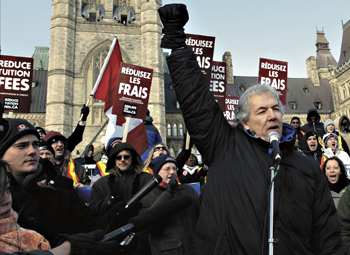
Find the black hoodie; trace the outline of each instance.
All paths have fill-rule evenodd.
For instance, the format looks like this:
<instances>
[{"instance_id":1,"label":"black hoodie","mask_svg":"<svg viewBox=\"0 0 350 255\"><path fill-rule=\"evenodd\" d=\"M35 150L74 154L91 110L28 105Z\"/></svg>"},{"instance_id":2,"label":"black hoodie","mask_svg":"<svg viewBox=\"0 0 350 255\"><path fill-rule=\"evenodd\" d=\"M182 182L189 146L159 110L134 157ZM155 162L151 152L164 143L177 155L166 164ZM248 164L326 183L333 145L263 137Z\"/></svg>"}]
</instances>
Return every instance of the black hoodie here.
<instances>
[{"instance_id":1,"label":"black hoodie","mask_svg":"<svg viewBox=\"0 0 350 255\"><path fill-rule=\"evenodd\" d=\"M325 133L324 128L324 126L322 122L320 122L320 116L317 111L316 109L310 109L308 112L307 119L308 123L302 126L301 129L305 134L310 131L312 131L316 132L317 136L322 138ZM315 122L312 122L311 119L311 115L312 115L314 114L316 115L316 119Z\"/></svg>"}]
</instances>

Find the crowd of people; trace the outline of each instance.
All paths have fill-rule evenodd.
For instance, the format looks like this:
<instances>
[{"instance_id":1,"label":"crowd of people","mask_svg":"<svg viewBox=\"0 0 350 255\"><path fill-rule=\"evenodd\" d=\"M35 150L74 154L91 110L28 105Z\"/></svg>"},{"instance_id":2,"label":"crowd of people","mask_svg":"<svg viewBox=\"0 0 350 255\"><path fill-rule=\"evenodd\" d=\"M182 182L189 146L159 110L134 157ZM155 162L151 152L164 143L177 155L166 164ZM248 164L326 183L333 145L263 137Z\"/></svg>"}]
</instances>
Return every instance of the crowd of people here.
<instances>
[{"instance_id":1,"label":"crowd of people","mask_svg":"<svg viewBox=\"0 0 350 255\"><path fill-rule=\"evenodd\" d=\"M345 115L335 120L328 119L323 123L316 109L309 109L306 125L302 125L299 116L291 118L290 125L282 122L284 111L277 92L268 85L255 85L244 92L235 111L237 126L232 128L224 117L220 108L210 92L193 52L186 47L184 27L189 19L185 4L171 4L159 8L159 14L165 30L160 47L173 50L167 60L176 93L190 138L185 133L181 153L175 158L153 125L149 110L145 121L150 147L140 156L130 143L122 142L122 137L112 137L100 158L94 157L95 146L89 143L82 157L74 159L71 152L82 141L89 107L84 105L81 111L82 117L72 134L68 138L57 131L47 132L43 127L35 127L25 119L0 119L0 254L144 254L148 255L227 254L268 254L273 248L274 254L350 254L350 190L346 188L349 184L350 157L347 141L350 135L349 120ZM180 212L157 218L157 222L140 230L125 232L126 225L153 208L176 199L187 197L193 202ZM91 187L88 204L84 202L77 192L84 186ZM278 155L270 140L270 132L277 132L279 150ZM197 156L190 151L194 144L202 156L203 162L198 162ZM85 165L94 165L93 173L87 174ZM200 184L200 193L186 183ZM134 200L151 182L152 188ZM273 217L272 230L269 215L271 209ZM106 238L116 231L115 238ZM270 194L273 188L274 194L273 201ZM271 178L271 168L274 172Z\"/></svg>"}]
</instances>

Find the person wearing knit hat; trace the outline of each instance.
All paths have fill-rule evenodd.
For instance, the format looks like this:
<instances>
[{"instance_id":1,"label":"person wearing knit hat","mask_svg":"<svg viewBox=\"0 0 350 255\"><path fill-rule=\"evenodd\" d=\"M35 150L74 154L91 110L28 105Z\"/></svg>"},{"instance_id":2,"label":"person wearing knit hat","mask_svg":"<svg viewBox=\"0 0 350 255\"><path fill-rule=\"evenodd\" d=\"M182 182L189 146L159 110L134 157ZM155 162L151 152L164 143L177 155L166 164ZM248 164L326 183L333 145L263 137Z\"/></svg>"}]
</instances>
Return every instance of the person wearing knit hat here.
<instances>
[{"instance_id":1,"label":"person wearing knit hat","mask_svg":"<svg viewBox=\"0 0 350 255\"><path fill-rule=\"evenodd\" d=\"M41 182L45 177L41 164L39 164L39 135L35 128L27 121L22 119L1 119L0 122L1 127L0 132L0 159L7 163L12 171L6 171L10 177L8 182L10 189L6 188L6 192L10 191L13 203L12 206L13 210L18 212L18 222L20 222L22 228L25 228L40 232L51 244L59 235L69 233L70 235L84 233L83 235L69 238L65 235L66 239L71 241L72 254L110 254L112 248L102 245L98 249L94 249L99 243L105 232L98 229L106 229L112 221L115 223L115 228L125 225L130 218L137 214L140 208L140 204L132 204L127 208L122 204L117 205L104 214L100 214L92 213L80 200L76 193L62 189L57 189L38 186L38 182ZM94 233L88 234L89 231L99 230L99 238ZM115 243L116 251L119 246L120 241ZM120 213L124 214L121 218ZM1 176L0 180L4 180Z\"/></svg>"},{"instance_id":2,"label":"person wearing knit hat","mask_svg":"<svg viewBox=\"0 0 350 255\"><path fill-rule=\"evenodd\" d=\"M310 158L318 164L316 165L320 166L321 162L322 154L321 148L318 142L318 137L315 131L310 131L306 133L303 139L303 144L306 144L306 148L303 152L304 155Z\"/></svg>"},{"instance_id":3,"label":"person wearing knit hat","mask_svg":"<svg viewBox=\"0 0 350 255\"><path fill-rule=\"evenodd\" d=\"M334 156L338 157L343 163L348 170L350 169L350 158L348 154L344 151L341 151L340 149L338 137L335 133L328 133L323 136L323 138L324 150L322 159L321 160L321 170L326 160L326 159Z\"/></svg>"},{"instance_id":4,"label":"person wearing knit hat","mask_svg":"<svg viewBox=\"0 0 350 255\"><path fill-rule=\"evenodd\" d=\"M54 149L52 148L50 144L43 140L39 142L39 154L40 158L44 159L48 159L49 160L53 163L54 163L55 153Z\"/></svg>"},{"instance_id":5,"label":"person wearing knit hat","mask_svg":"<svg viewBox=\"0 0 350 255\"><path fill-rule=\"evenodd\" d=\"M44 140L53 148L55 157L54 156L55 167L56 171L61 175L73 179L73 184L75 188L83 185L89 182L88 178L85 174L85 170L81 164L75 163L73 158L72 158L70 153L67 149L67 141L66 137L59 132L55 131L51 131L45 136Z\"/></svg>"},{"instance_id":6,"label":"person wearing knit hat","mask_svg":"<svg viewBox=\"0 0 350 255\"><path fill-rule=\"evenodd\" d=\"M344 138L340 135L338 131L335 130L335 124L333 120L331 119L327 119L324 123L324 129L326 133L335 133L338 137L340 150L344 151L350 155L350 150L347 144L347 143ZM322 147L323 146L325 145L321 143Z\"/></svg>"},{"instance_id":7,"label":"person wearing knit hat","mask_svg":"<svg viewBox=\"0 0 350 255\"><path fill-rule=\"evenodd\" d=\"M164 201L165 197L167 201L173 197L184 195L190 195L194 201L191 206L183 211L168 218L161 227L153 230L149 233L150 246L153 254L165 254L165 251L171 251L171 254L190 254L192 235L198 219L199 211L199 197L196 191L189 185L173 185L178 183L176 182L177 170L177 163L175 159L168 155L159 155L157 158L153 159L150 165L154 175L159 175L164 179L156 188L151 191L154 204L159 204ZM174 246L171 244L175 240L179 240L178 245Z\"/></svg>"},{"instance_id":8,"label":"person wearing knit hat","mask_svg":"<svg viewBox=\"0 0 350 255\"><path fill-rule=\"evenodd\" d=\"M152 160L152 161L149 167L152 169L154 175L155 175L159 174L162 178L163 179L162 183L160 183L161 186L166 187L169 183L171 179L174 175L177 176L177 164L176 160L172 157L164 154L159 156Z\"/></svg>"},{"instance_id":9,"label":"person wearing knit hat","mask_svg":"<svg viewBox=\"0 0 350 255\"><path fill-rule=\"evenodd\" d=\"M41 127L36 126L35 128L39 134L40 138L40 141L42 141L46 135L47 134L45 130Z\"/></svg>"}]
</instances>

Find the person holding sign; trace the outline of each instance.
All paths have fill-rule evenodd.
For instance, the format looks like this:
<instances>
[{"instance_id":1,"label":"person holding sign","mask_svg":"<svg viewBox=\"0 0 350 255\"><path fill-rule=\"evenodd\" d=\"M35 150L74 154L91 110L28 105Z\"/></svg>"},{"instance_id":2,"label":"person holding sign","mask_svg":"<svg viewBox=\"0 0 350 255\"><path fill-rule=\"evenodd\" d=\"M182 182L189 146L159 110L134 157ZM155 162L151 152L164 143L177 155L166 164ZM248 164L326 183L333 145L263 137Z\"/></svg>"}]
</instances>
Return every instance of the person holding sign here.
<instances>
[{"instance_id":1,"label":"person holding sign","mask_svg":"<svg viewBox=\"0 0 350 255\"><path fill-rule=\"evenodd\" d=\"M238 124L237 128L232 128L225 119L221 110L206 85L205 79L191 50L187 49L184 40L184 26L188 20L186 6L182 4L173 4L160 7L159 12L165 33L160 47L173 49L167 60L169 70L188 131L204 161L210 168L210 173L202 200L199 218L194 237L193 254L266 254L271 243L276 254L343 254L340 249L340 229L334 204L330 195L326 180L317 165L293 149L294 143L294 128L282 122L283 108L275 89L267 85L257 85L250 88L241 96L235 114ZM274 177L273 228L273 243L269 238L269 204L271 177L270 167L275 165L277 170ZM268 138L273 131L275 135L271 142L275 145L273 150Z\"/></svg>"}]
</instances>

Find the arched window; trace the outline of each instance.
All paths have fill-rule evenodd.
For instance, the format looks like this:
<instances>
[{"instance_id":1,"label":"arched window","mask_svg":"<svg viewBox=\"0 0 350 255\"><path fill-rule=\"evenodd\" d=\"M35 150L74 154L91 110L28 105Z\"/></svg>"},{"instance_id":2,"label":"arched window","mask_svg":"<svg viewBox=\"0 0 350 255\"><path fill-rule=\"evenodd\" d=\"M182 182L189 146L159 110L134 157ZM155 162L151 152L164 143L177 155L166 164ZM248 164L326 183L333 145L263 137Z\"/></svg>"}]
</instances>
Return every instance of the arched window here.
<instances>
[{"instance_id":1,"label":"arched window","mask_svg":"<svg viewBox=\"0 0 350 255\"><path fill-rule=\"evenodd\" d=\"M171 136L171 125L172 124L168 123L167 128L167 136Z\"/></svg>"},{"instance_id":2,"label":"arched window","mask_svg":"<svg viewBox=\"0 0 350 255\"><path fill-rule=\"evenodd\" d=\"M183 136L183 125L181 122L179 125L179 136Z\"/></svg>"},{"instance_id":3,"label":"arched window","mask_svg":"<svg viewBox=\"0 0 350 255\"><path fill-rule=\"evenodd\" d=\"M178 136L177 124L174 124L173 127L173 136Z\"/></svg>"}]
</instances>

